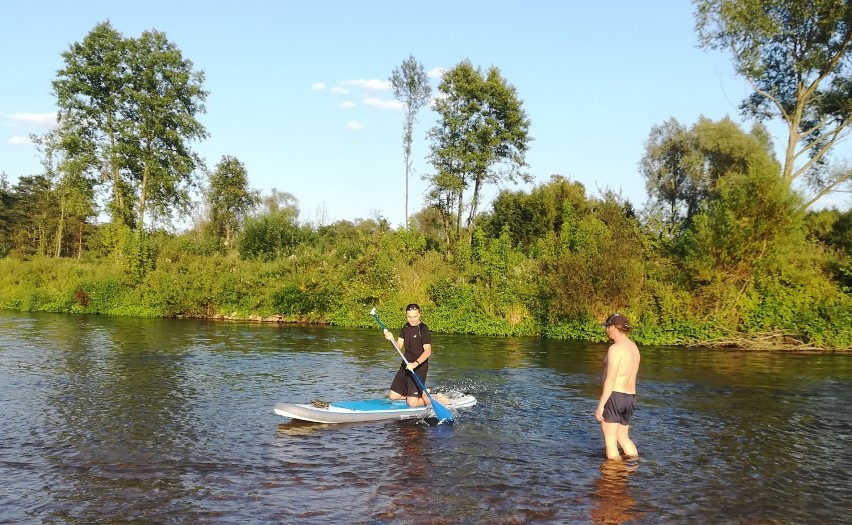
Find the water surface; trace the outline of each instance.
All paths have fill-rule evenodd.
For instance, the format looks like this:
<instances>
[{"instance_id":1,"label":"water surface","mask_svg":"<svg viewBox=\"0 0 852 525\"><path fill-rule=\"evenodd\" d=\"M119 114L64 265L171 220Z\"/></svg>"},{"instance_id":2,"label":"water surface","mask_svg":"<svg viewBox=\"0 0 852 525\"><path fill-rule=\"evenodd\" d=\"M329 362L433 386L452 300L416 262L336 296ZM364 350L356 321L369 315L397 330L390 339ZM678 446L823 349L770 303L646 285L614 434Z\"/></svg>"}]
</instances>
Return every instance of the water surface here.
<instances>
[{"instance_id":1,"label":"water surface","mask_svg":"<svg viewBox=\"0 0 852 525\"><path fill-rule=\"evenodd\" d=\"M604 461L600 427L593 417L605 345L512 338L467 337L435 333L435 358L430 366L429 387L473 393L480 404L459 412L453 426L433 426L417 421L340 425L297 424L272 413L276 401L342 400L383 396L398 365L398 356L379 331L180 320L151 320L0 312L0 523L323 523L406 524L429 523L847 523L852 484L849 448L852 425L852 356L840 354L781 354L642 347L638 407L630 429L641 459L613 465Z\"/></svg>"}]
</instances>

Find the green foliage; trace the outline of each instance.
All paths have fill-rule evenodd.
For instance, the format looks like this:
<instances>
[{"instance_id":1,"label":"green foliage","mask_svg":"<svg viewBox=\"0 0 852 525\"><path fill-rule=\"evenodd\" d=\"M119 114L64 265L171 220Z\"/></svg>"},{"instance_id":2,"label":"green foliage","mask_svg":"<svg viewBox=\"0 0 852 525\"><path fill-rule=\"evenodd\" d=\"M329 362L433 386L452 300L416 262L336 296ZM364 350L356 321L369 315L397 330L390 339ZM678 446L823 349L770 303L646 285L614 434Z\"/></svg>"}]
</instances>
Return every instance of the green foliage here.
<instances>
[{"instance_id":1,"label":"green foliage","mask_svg":"<svg viewBox=\"0 0 852 525\"><path fill-rule=\"evenodd\" d=\"M727 118L715 122L702 117L695 125L688 129L674 119L670 119L663 124L652 128L645 146L645 153L640 164L653 205L652 209L659 213L663 221L659 234L665 237L676 235L691 224L693 216L699 212L702 204L718 195L720 181L729 176L740 176L750 172L771 173L777 177L780 167L774 156L771 143L767 141L765 129L760 125L750 133L743 132L737 124Z\"/></svg>"},{"instance_id":2,"label":"green foliage","mask_svg":"<svg viewBox=\"0 0 852 525\"><path fill-rule=\"evenodd\" d=\"M242 222L249 212L259 201L259 195L248 187L248 173L244 166L237 158L230 156L223 156L221 160L210 177L207 198L212 228L216 236L222 239L226 250L231 249L234 237L241 228Z\"/></svg>"},{"instance_id":3,"label":"green foliage","mask_svg":"<svg viewBox=\"0 0 852 525\"><path fill-rule=\"evenodd\" d=\"M435 109L440 117L440 123L429 132L433 143L431 147L431 162L437 172L431 178L430 201L442 212L448 240L458 235L462 228L462 210L467 209L468 243L472 237L480 207L481 194L485 185L518 180L530 181L532 177L522 171L526 164L525 157L530 140L529 133L530 122L514 87L503 78L498 68L492 66L485 74L466 59L444 73L438 88L442 95L436 98ZM466 203L464 193L469 190L471 194Z\"/></svg>"},{"instance_id":4,"label":"green foliage","mask_svg":"<svg viewBox=\"0 0 852 525\"><path fill-rule=\"evenodd\" d=\"M195 116L203 111L207 92L203 90L204 73L192 69L193 65L161 31L145 31L137 38L125 38L106 21L93 28L81 42L72 44L62 55L64 63L53 83L53 92L57 99L59 128L47 138L50 151L59 152L63 158L63 169L93 184L109 183L111 193L107 208L116 227L127 226L138 232L144 231L146 213L162 218L186 212L189 204L189 190L194 183L192 174L201 162L188 146L191 141L205 138L208 134Z\"/></svg>"},{"instance_id":5,"label":"green foliage","mask_svg":"<svg viewBox=\"0 0 852 525\"><path fill-rule=\"evenodd\" d=\"M835 209L827 209L808 213L805 218L809 235L817 242L821 243L830 256L827 265L836 280L840 285L845 293L852 294L852 210L841 212Z\"/></svg>"},{"instance_id":6,"label":"green foliage","mask_svg":"<svg viewBox=\"0 0 852 525\"><path fill-rule=\"evenodd\" d=\"M549 309L548 322L557 324L571 318L598 318L617 310L623 310L641 297L643 293L645 255L637 224L628 207L613 195L606 195L605 200L585 202L586 213L582 213L582 207L566 207L560 234L555 239L556 243L541 260L542 266L542 295Z\"/></svg>"},{"instance_id":7,"label":"green foliage","mask_svg":"<svg viewBox=\"0 0 852 525\"><path fill-rule=\"evenodd\" d=\"M277 258L291 255L297 246L308 237L308 231L297 224L294 218L281 212L246 218L244 229L238 239L237 246L240 256L245 259L258 259L266 261L271 261Z\"/></svg>"},{"instance_id":8,"label":"green foliage","mask_svg":"<svg viewBox=\"0 0 852 525\"><path fill-rule=\"evenodd\" d=\"M684 267L697 287L698 300L704 303L703 310L710 310L724 324L732 329L736 329L756 283L761 277L785 271L791 263L791 258L810 248L805 241L795 199L789 196L780 180L773 173L754 172L746 174L729 174L719 183L719 197L706 203L703 212L697 215L681 242Z\"/></svg>"},{"instance_id":9,"label":"green foliage","mask_svg":"<svg viewBox=\"0 0 852 525\"><path fill-rule=\"evenodd\" d=\"M322 317L332 303L332 292L324 287L322 283L314 282L309 282L304 284L290 283L272 293L270 302L273 309L284 316L289 320L296 321L314 321Z\"/></svg>"},{"instance_id":10,"label":"green foliage","mask_svg":"<svg viewBox=\"0 0 852 525\"><path fill-rule=\"evenodd\" d=\"M748 81L755 91L739 106L744 116L759 122L776 120L785 122L788 132L780 177L789 190L795 181L801 179L812 193L805 198L802 208L806 209L825 195L841 188L852 176L852 169L826 170L829 157L834 147L848 135L852 112L850 89L852 82L848 65L852 55L850 23L852 16L852 5L844 0L824 0L803 3L799 0L694 0L696 7L696 26L701 46L710 49L721 49L731 53L735 70Z\"/></svg>"}]
</instances>

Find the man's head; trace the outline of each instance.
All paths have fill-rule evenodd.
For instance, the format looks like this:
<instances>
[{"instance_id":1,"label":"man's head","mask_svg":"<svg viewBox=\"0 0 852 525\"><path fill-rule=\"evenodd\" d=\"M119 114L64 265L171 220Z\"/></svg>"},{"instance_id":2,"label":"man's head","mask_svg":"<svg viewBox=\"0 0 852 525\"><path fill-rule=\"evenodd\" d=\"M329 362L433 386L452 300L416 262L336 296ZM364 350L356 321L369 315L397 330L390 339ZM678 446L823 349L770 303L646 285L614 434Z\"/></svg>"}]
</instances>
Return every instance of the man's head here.
<instances>
[{"instance_id":1,"label":"man's head","mask_svg":"<svg viewBox=\"0 0 852 525\"><path fill-rule=\"evenodd\" d=\"M410 325L415 326L420 323L420 309L419 305L415 303L410 303L406 308L406 317Z\"/></svg>"},{"instance_id":2,"label":"man's head","mask_svg":"<svg viewBox=\"0 0 852 525\"><path fill-rule=\"evenodd\" d=\"M619 313L614 313L608 317L606 321L602 324L605 328L614 327L620 331L624 333L629 333L632 329L632 327L626 318L626 317Z\"/></svg>"}]
</instances>

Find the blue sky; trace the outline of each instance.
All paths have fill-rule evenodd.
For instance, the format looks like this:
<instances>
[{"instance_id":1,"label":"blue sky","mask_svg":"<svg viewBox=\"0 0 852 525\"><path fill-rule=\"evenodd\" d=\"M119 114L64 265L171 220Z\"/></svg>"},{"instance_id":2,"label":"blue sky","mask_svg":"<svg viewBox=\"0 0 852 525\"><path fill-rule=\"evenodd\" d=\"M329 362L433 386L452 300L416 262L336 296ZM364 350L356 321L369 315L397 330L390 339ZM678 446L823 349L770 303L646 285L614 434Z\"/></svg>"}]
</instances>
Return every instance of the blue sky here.
<instances>
[{"instance_id":1,"label":"blue sky","mask_svg":"<svg viewBox=\"0 0 852 525\"><path fill-rule=\"evenodd\" d=\"M4 0L0 29L4 81L0 83L0 168L13 184L19 176L40 173L40 162L27 135L44 133L53 122L56 108L50 85L62 63L61 54L71 43L81 41L97 23L107 20L126 37L136 37L147 28L163 31L206 76L207 112L199 117L211 137L193 146L213 168L223 155L234 155L246 165L251 187L266 192L275 187L298 198L302 221L325 222L383 216L396 226L404 222L403 116L387 82L392 70L411 54L429 71L448 69L466 59L484 70L495 65L516 89L531 122L532 143L527 159L534 184L544 183L555 173L583 183L591 196L606 188L616 190L640 208L647 198L638 166L650 128L672 117L690 126L702 115L715 120L727 116L742 123L736 107L748 93L748 84L733 74L727 54L698 50L691 2L675 0L567 2L481 0L416 2L286 1L195 2L150 0L145 2ZM429 174L427 130L436 124L436 114L427 107L420 111L413 142L414 174L410 180L410 213L421 209L427 184L420 176ZM848 209L852 202L848 196L827 199L824 204ZM529 190L532 186L507 184L506 188ZM494 198L496 187L485 198Z\"/></svg>"}]
</instances>

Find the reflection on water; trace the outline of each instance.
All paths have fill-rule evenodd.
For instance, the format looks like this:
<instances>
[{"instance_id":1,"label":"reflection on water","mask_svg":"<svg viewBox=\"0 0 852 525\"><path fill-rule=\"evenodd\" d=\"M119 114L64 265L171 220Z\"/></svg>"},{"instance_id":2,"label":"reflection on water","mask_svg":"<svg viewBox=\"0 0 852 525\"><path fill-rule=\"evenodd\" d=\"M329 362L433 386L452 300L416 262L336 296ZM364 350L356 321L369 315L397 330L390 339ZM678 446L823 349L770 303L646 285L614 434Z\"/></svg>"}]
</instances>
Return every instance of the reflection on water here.
<instances>
[{"instance_id":1,"label":"reflection on water","mask_svg":"<svg viewBox=\"0 0 852 525\"><path fill-rule=\"evenodd\" d=\"M625 461L605 461L600 468L600 475L595 481L595 503L591 513L592 521L596 524L619 524L632 521L638 518L636 507L636 500L628 485L629 478L638 469L638 460L633 459Z\"/></svg>"},{"instance_id":2,"label":"reflection on water","mask_svg":"<svg viewBox=\"0 0 852 525\"><path fill-rule=\"evenodd\" d=\"M474 394L480 403L457 412L455 424L433 426L421 421L334 425L291 422L272 413L274 403L382 397L398 366L398 357L379 331L188 321L40 315L0 312L0 475L0 523L363 523L367 524L472 523L843 523L852 485L850 462L839 451L852 431L852 355L801 355L644 348L631 436L642 452L641 460L605 462L599 424L593 418L605 345L436 334L430 387Z\"/></svg>"}]
</instances>

